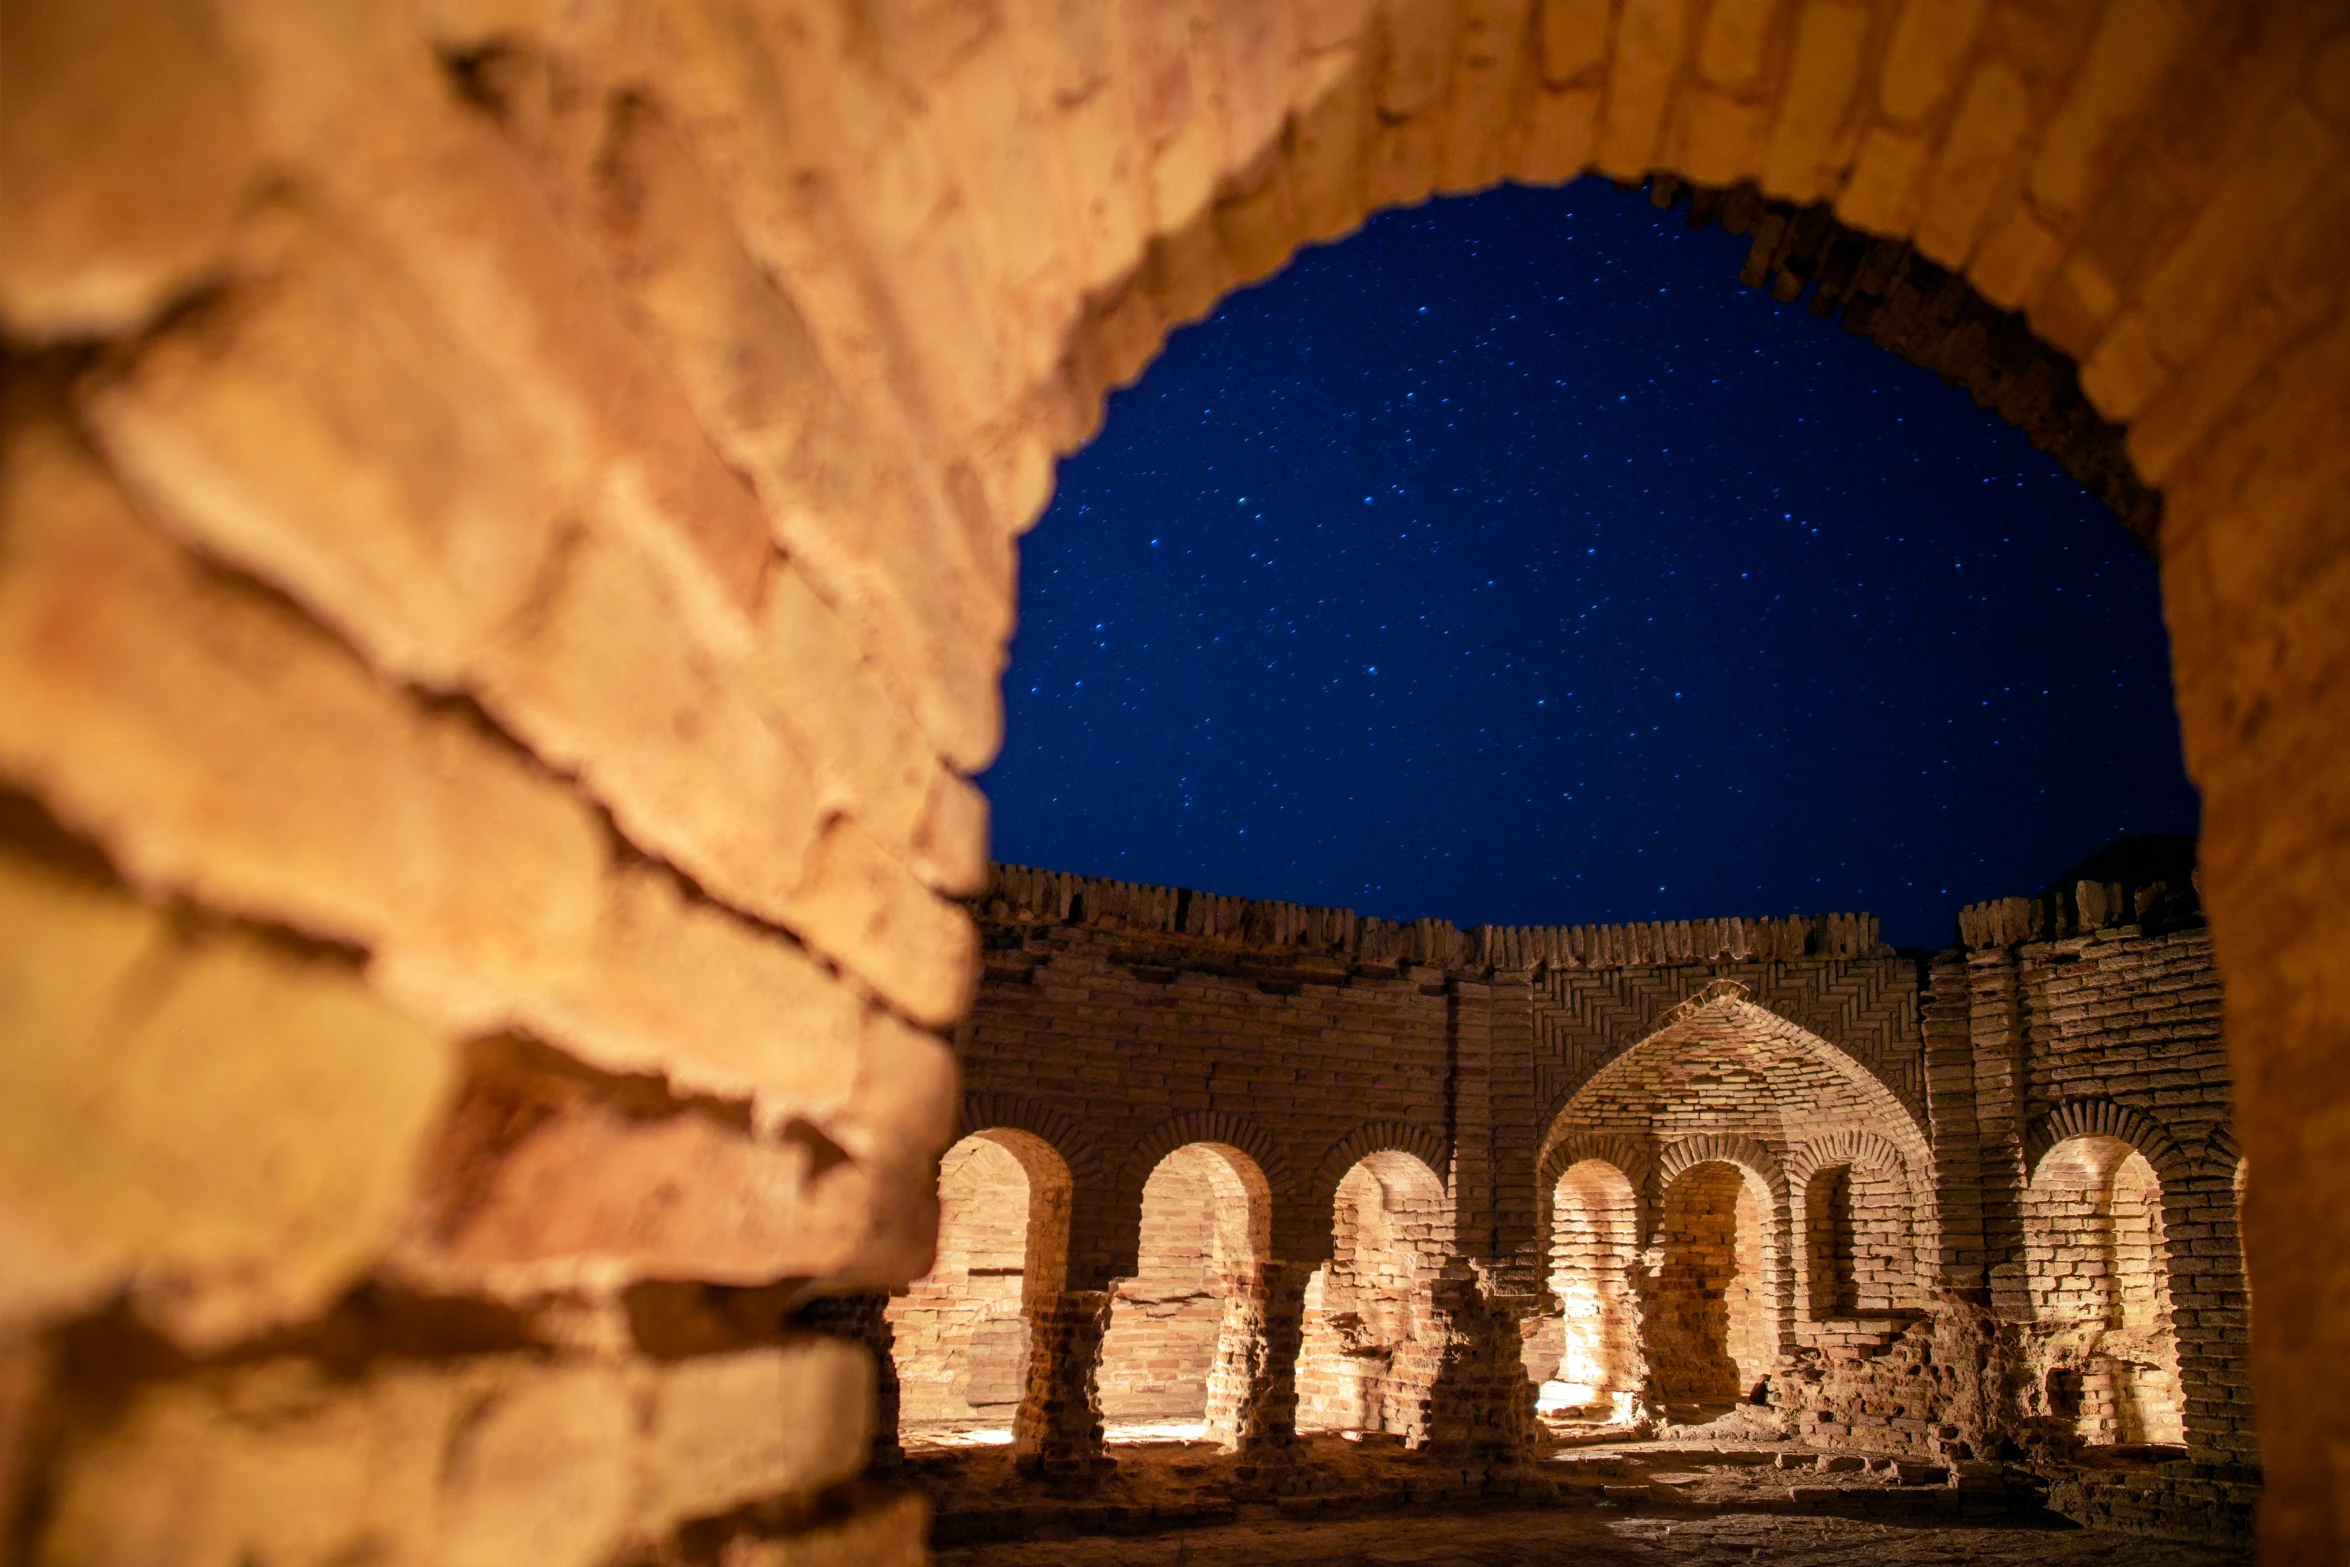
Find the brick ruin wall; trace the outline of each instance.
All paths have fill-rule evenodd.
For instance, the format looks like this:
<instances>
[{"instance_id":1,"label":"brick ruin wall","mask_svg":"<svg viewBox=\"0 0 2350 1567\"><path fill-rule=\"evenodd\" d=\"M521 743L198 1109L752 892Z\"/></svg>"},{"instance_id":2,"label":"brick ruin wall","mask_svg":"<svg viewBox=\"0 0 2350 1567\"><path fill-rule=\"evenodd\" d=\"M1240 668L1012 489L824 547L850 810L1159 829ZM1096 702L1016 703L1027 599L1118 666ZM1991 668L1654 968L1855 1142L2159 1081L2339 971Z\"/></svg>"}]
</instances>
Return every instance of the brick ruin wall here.
<instances>
[{"instance_id":1,"label":"brick ruin wall","mask_svg":"<svg viewBox=\"0 0 2350 1567\"><path fill-rule=\"evenodd\" d=\"M2262 1302L2269 1536L2282 1561L2340 1556L2349 1480L2329 1442L2350 1383L2350 1204L2312 1126L2350 1105L2345 494L2350 33L2326 5L1870 0L875 7L856 28L775 0L319 5L306 0L8 0L0 83L0 1075L0 1532L34 1562L524 1561L584 1567L694 1539L734 1561L919 1559L920 1508L854 1481L893 1395L866 1358L887 1320L855 1301L927 1269L975 933L957 902L985 877L984 803L966 781L995 753L1016 544L1072 451L1177 325L1378 210L1511 180L1668 176L1754 234L1753 276L1952 376L2045 442L2157 547L2228 1011ZM1398 1063L1367 1096L1471 1216L1431 1317L1450 1334L1492 1297L1541 1293L1541 1117L1639 995L1605 967L1525 1004L1513 977L1565 959L1535 935L1437 995L1397 968L1289 998ZM1986 942L1928 986L1922 1060L1835 1036L1901 1105L1948 1125L1972 1095L1977 1145L1936 1146L1939 1268L1970 1270L2023 1223L2027 1139L2058 1112L2064 930ZM2087 1122L2147 1153L2171 1254L2231 1268L2230 1180L2190 1125L2170 1152ZM1069 1278L1030 1266L1036 1333L1074 1354L1106 1330L1126 1219L1076 1209ZM1252 1288L1277 1339L1302 1291L1336 1119L1298 1135ZM2210 1278L2172 1273L2187 1435L2242 1407L2199 1347L2231 1330ZM1210 1428L1277 1429L1294 1392L1220 1352ZM1020 1413L1040 1441L1089 1430L1088 1383L1068 1377ZM1441 1125L1413 1095L1427 1072L1458 1087ZM1386 931L1417 975L1442 931ZM1442 1427L1490 1357L1431 1394ZM2127 1103L2170 1127L2167 1087Z\"/></svg>"},{"instance_id":2,"label":"brick ruin wall","mask_svg":"<svg viewBox=\"0 0 2350 1567\"><path fill-rule=\"evenodd\" d=\"M2110 1522L2240 1533L2256 1483L2230 1085L2218 1041L2222 994L2193 888L2100 884L1964 910L1961 945L1937 954L1891 952L1866 916L1469 931L998 866L976 900L986 967L963 1033L966 1132L1048 1142L1074 1181L1068 1231L1030 1241L1067 1257L1072 1287L1109 1292L1109 1327L1094 1374L1105 1422L1205 1424L1216 1366L1263 1359L1268 1273L1300 1275L1290 1429L1385 1433L1431 1443L1444 1410L1489 1446L1536 1408L1555 1421L1624 1424L1708 1420L1741 1405L1814 1444L1966 1462L2025 1457L2075 1489L2086 1450L2134 1451L2154 1476ZM937 1363L952 1314L916 1318L952 1265L891 1306L903 1376ZM972 1224L991 1249L1025 1210L1011 1191ZM960 1258L958 1164L950 1155L944 1257ZM970 1302L1011 1297L993 1277L968 1286Z\"/></svg>"}]
</instances>

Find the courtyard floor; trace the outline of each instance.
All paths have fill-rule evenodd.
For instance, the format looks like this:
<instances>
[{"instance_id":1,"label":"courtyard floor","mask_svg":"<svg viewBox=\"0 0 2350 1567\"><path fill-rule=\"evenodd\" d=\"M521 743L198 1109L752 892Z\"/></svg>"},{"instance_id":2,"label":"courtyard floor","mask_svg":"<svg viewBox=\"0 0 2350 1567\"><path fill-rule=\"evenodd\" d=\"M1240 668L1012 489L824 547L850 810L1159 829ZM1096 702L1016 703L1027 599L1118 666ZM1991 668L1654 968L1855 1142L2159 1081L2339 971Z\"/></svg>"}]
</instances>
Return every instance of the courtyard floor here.
<instances>
[{"instance_id":1,"label":"courtyard floor","mask_svg":"<svg viewBox=\"0 0 2350 1567\"><path fill-rule=\"evenodd\" d=\"M2250 1567L2251 1549L2078 1528L1986 1464L1962 1476L1912 1460L1815 1453L1785 1442L1640 1443L1564 1449L1493 1480L1440 1469L1391 1445L1312 1437L1280 1464L1245 1466L1198 1445L1150 1443L1119 1447L1116 1471L1073 1493L1022 1480L1007 1449L936 1453L909 1464L909 1478L932 1499L939 1567L1406 1567L1574 1567L1586 1564L1788 1563L1810 1567L1977 1563L2040 1567Z\"/></svg>"},{"instance_id":2,"label":"courtyard floor","mask_svg":"<svg viewBox=\"0 0 2350 1567\"><path fill-rule=\"evenodd\" d=\"M1907 1567L1911 1564L1983 1564L1987 1567L2247 1567L2252 1552L2088 1531L2031 1520L1982 1525L1929 1527L1831 1515L1789 1516L1729 1509L1699 1517L1612 1516L1596 1511L1532 1509L1389 1516L1338 1522L1248 1521L1154 1536L999 1542L937 1552L938 1567L1358 1567L1606 1567L1612 1563L1711 1567L1760 1562L1805 1567Z\"/></svg>"}]
</instances>

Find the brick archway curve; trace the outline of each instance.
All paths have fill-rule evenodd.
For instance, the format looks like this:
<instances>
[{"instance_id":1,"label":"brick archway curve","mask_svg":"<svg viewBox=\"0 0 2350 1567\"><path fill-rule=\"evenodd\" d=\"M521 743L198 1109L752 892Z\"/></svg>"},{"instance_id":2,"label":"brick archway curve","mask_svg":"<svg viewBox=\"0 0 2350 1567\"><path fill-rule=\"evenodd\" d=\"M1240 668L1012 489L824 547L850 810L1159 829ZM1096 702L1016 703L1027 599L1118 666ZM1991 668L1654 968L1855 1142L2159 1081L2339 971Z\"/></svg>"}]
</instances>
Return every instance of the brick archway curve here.
<instances>
[{"instance_id":1,"label":"brick archway curve","mask_svg":"<svg viewBox=\"0 0 2350 1567\"><path fill-rule=\"evenodd\" d=\"M1253 21L1251 47L1278 39L1294 61L1274 84L1248 72L1218 176L1148 235L1141 263L1096 287L1067 355L1074 421L1056 444L1073 447L1096 426L1105 390L1137 375L1169 327L1203 315L1225 291L1275 271L1300 244L1337 238L1378 209L1499 183L1666 171L1713 187L1753 180L1774 198L1825 203L1856 230L1910 241L2080 364L2083 390L2102 417L2127 423L2130 461L2164 501L2160 554L2186 754L2203 796L2206 897L2223 963L2243 1137L2277 1171L2252 1202L2251 1226L2275 1225L2262 1293L2299 1302L2288 1337L2266 1334L2254 1354L2276 1440L2263 1528L2280 1557L2335 1555L2342 1540L2337 1477L2316 1456L2350 1376L2350 1329L2319 1309L2350 1262L2350 1205L2321 1198L2339 1174L2311 1165L2295 1129L2320 1109L2350 1102L2349 806L2332 782L2350 760L2350 683L2340 659L2350 591L2331 514L2345 482L2344 279L2312 216L2350 195L2350 116L2318 78L2340 72L2342 18L2323 9L2256 3L2188 16L2084 0L2048 5L2006 39L1973 23L1937 36L1934 6L1588 5L1559 0L1505 12L1368 1Z\"/></svg>"},{"instance_id":2,"label":"brick archway curve","mask_svg":"<svg viewBox=\"0 0 2350 1567\"><path fill-rule=\"evenodd\" d=\"M1573 1131L1549 1144L1537 1168L1537 1183L1542 1192L1549 1192L1573 1165L1594 1159L1609 1164L1625 1177L1636 1193L1645 1192L1654 1164L1647 1148L1637 1139L1618 1133Z\"/></svg>"},{"instance_id":3,"label":"brick archway curve","mask_svg":"<svg viewBox=\"0 0 2350 1567\"><path fill-rule=\"evenodd\" d=\"M1754 1138L1734 1134L1706 1133L1682 1138L1664 1145L1656 1164L1655 1175L1659 1197L1684 1172L1700 1163L1721 1162L1736 1165L1759 1180L1770 1193L1775 1209L1784 1209L1790 1190L1788 1175L1780 1160Z\"/></svg>"},{"instance_id":4,"label":"brick archway curve","mask_svg":"<svg viewBox=\"0 0 2350 1567\"><path fill-rule=\"evenodd\" d=\"M1669 1043L1675 1030L1697 1020L1707 1008L1730 1008L1767 1034L1795 1043L1818 1056L1855 1087L1869 1107L1896 1135L1886 1139L1900 1155L1901 1167L1928 1192L1935 1174L1930 1138L1913 1113L1868 1067L1837 1045L1763 1005L1745 999L1745 988L1733 982L1713 981L1664 1014L1655 1030L1618 1054L1557 1101L1546 1122L1537 1170L1539 1180L1560 1140L1579 1134L1568 1124L1578 1102L1605 1090L1612 1081L1634 1073L1641 1053Z\"/></svg>"},{"instance_id":5,"label":"brick archway curve","mask_svg":"<svg viewBox=\"0 0 2350 1567\"><path fill-rule=\"evenodd\" d=\"M1872 1131L1845 1128L1798 1145L1785 1161L1790 1183L1789 1203L1791 1227L1797 1235L1805 1234L1809 1182L1823 1170L1846 1166L1887 1171L1899 1179L1910 1203L1909 1246L1916 1287L1921 1297L1926 1294L1940 1249L1939 1213L1931 1189L1921 1183L1931 1179L1931 1171L1916 1171L1893 1143ZM1812 1286L1809 1274L1810 1259L1803 1244L1796 1245L1792 1259L1807 1299Z\"/></svg>"},{"instance_id":6,"label":"brick archway curve","mask_svg":"<svg viewBox=\"0 0 2350 1567\"><path fill-rule=\"evenodd\" d=\"M1649 1202L1661 1228L1667 1216L1666 1195L1676 1178L1697 1165L1712 1162L1731 1164L1764 1188L1769 1200L1764 1204L1763 1243L1763 1281L1766 1305L1778 1353L1795 1343L1797 1271L1789 1180L1781 1161L1756 1139L1738 1134L1704 1133L1681 1138L1663 1146L1656 1163L1654 1192ZM1654 1230L1644 1239L1654 1245L1660 1237Z\"/></svg>"},{"instance_id":7,"label":"brick archway curve","mask_svg":"<svg viewBox=\"0 0 2350 1567\"><path fill-rule=\"evenodd\" d=\"M2024 1140L2026 1179L2035 1187L2051 1153L2075 1137L2098 1136L2115 1139L2145 1157L2157 1177L2162 1225L2161 1267L2171 1306L2185 1436L2191 1452L2211 1451L2236 1459L2255 1450L2254 1433L2242 1428L2241 1392L2227 1369L2242 1353L2241 1326L2228 1326L2244 1308L2242 1261L2245 1254L2235 1162L2222 1160L2236 1140L2223 1126L2192 1150L2183 1146L2146 1113L2104 1097L2065 1101L2031 1122ZM2217 1255L2194 1255L2197 1246L2176 1239L2190 1227L2223 1244ZM2271 1461L2272 1445L2264 1433L2256 1445L2265 1462Z\"/></svg>"},{"instance_id":8,"label":"brick archway curve","mask_svg":"<svg viewBox=\"0 0 2350 1567\"><path fill-rule=\"evenodd\" d=\"M2167 1192L2178 1182L2195 1173L2195 1164L2169 1134L2143 1112L2106 1098L2070 1100L2034 1119L2024 1140L2026 1175L2035 1182L2048 1155L2062 1143L2080 1136L2105 1136L2123 1142L2145 1156Z\"/></svg>"},{"instance_id":9,"label":"brick archway curve","mask_svg":"<svg viewBox=\"0 0 2350 1567\"><path fill-rule=\"evenodd\" d=\"M2223 1125L2214 1129L2204 1141L2194 1157L2203 1175L2221 1177L2232 1184L2237 1180L2239 1170L2244 1167L2245 1155L2231 1128Z\"/></svg>"},{"instance_id":10,"label":"brick archway curve","mask_svg":"<svg viewBox=\"0 0 2350 1567\"><path fill-rule=\"evenodd\" d=\"M1844 1129L1798 1144L1784 1163L1792 1187L1800 1188L1822 1169L1848 1165L1883 1169L1900 1176L1914 1189L1917 1177L1898 1148L1881 1135L1864 1130Z\"/></svg>"},{"instance_id":11,"label":"brick archway curve","mask_svg":"<svg viewBox=\"0 0 2350 1567\"><path fill-rule=\"evenodd\" d=\"M1255 1123L1227 1110L1194 1110L1168 1117L1143 1134L1121 1162L1106 1194L1105 1213L1094 1216L1105 1277L1129 1276L1137 1265L1144 1186L1157 1166L1178 1148L1205 1143L1241 1155L1253 1168L1235 1170L1249 1190L1252 1206L1262 1203L1265 1211L1251 1214L1250 1233L1266 1236L1270 1256L1279 1256L1281 1216L1296 1188L1291 1167L1281 1147Z\"/></svg>"},{"instance_id":12,"label":"brick archway curve","mask_svg":"<svg viewBox=\"0 0 2350 1567\"><path fill-rule=\"evenodd\" d=\"M1288 1244L1299 1248L1285 1257L1317 1264L1328 1261L1333 1251L1334 1209L1338 1187L1350 1170L1365 1157L1380 1152L1403 1152L1418 1160L1433 1176L1449 1204L1456 1199L1450 1175L1451 1144L1441 1131L1421 1124L1395 1120L1363 1122L1336 1143L1322 1156L1292 1226L1276 1229L1276 1245Z\"/></svg>"},{"instance_id":13,"label":"brick archway curve","mask_svg":"<svg viewBox=\"0 0 2350 1567\"><path fill-rule=\"evenodd\" d=\"M992 1092L972 1092L964 1094L956 1139L1000 1128L1024 1132L1047 1145L1062 1159L1080 1199L1100 1192L1104 1170L1096 1141L1073 1115L1058 1107L1026 1095Z\"/></svg>"},{"instance_id":14,"label":"brick archway curve","mask_svg":"<svg viewBox=\"0 0 2350 1567\"><path fill-rule=\"evenodd\" d=\"M1065 1289L1100 1288L1103 1261L1114 1238L1106 1221L1115 1208L1109 1174L1097 1140L1071 1113L1046 1101L1018 1093L966 1092L956 1138L1000 1128L1015 1130L1037 1139L1060 1157L1069 1177L1071 1190L1062 1278Z\"/></svg>"}]
</instances>

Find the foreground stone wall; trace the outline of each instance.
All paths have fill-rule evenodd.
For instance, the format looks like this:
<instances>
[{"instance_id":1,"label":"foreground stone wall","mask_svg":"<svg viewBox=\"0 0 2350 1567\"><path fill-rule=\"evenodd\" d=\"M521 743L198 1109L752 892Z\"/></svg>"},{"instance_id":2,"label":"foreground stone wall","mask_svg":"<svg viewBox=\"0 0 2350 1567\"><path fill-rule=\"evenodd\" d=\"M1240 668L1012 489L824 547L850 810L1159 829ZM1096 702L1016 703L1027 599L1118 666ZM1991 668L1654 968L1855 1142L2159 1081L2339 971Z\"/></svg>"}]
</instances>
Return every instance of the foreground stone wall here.
<instances>
[{"instance_id":1,"label":"foreground stone wall","mask_svg":"<svg viewBox=\"0 0 2350 1567\"><path fill-rule=\"evenodd\" d=\"M802 1292L903 1282L928 1264L929 1172L954 1099L944 1029L967 999L971 929L953 904L983 874L983 806L963 780L994 752L1015 537L1042 509L1053 467L1176 324L1380 207L1499 181L1666 171L1901 239L2080 366L2079 387L2162 502L2159 547L2236 1069L2265 1327L2259 1341L2278 1559L2338 1555L2343 1477L2326 1435L2350 1381L2350 1326L2337 1311L2350 1219L2325 1127L2350 1101L2345 486L2345 34L2330 6L1783 0L915 8L843 11L776 0L436 0L367 5L288 0L8 0L0 74L0 334L7 356L0 494L0 774L9 793L10 963L0 1166L8 1528L34 1556L129 1560L148 1548L67 1534L63 1499L135 1455L191 1509L160 1520L157 1551L206 1560L202 1518L230 1518L245 1555L449 1556L483 1517L480 1556L582 1562L670 1524L666 1501L542 1551L501 1543L603 1473L657 1499L659 1463L595 1422L517 1437L478 1507L444 1462L396 1527L355 1504L304 1514L176 1458L128 1410L207 1430L203 1389L260 1359L306 1376L339 1344L412 1389L471 1388L473 1353L621 1380L640 1410L672 1353L786 1352L785 1310ZM334 1383L312 1452L405 1441L407 1398ZM784 1539L845 1457L748 1468L704 1509L759 1495ZM823 1382L747 1433L859 1427ZM1468 1139L1454 1149L1471 1190L1530 1151ZM1495 1207L1478 1250L1516 1253L1532 1212ZM918 1526L877 1511L862 1549ZM1928 358L1958 369L1969 321ZM112 1332L154 1353L84 1352Z\"/></svg>"}]
</instances>

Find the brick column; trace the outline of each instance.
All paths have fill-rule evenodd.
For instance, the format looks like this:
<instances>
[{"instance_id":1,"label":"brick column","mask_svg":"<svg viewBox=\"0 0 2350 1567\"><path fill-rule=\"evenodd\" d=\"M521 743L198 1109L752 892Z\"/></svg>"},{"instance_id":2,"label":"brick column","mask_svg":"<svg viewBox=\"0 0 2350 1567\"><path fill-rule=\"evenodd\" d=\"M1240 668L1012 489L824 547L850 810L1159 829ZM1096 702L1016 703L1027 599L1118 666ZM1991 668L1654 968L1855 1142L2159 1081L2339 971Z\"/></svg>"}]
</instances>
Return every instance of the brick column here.
<instances>
[{"instance_id":1,"label":"brick column","mask_svg":"<svg viewBox=\"0 0 2350 1567\"><path fill-rule=\"evenodd\" d=\"M1110 1466L1104 1442L1098 1384L1100 1357L1110 1318L1112 1295L1106 1291L1073 1291L1054 1297L1038 1314L1033 1327L1027 1387L1014 1419L1014 1445L1023 1472L1073 1480L1090 1478Z\"/></svg>"},{"instance_id":2,"label":"brick column","mask_svg":"<svg viewBox=\"0 0 2350 1567\"><path fill-rule=\"evenodd\" d=\"M2010 1320L2029 1320L2032 1315L2023 1240L2022 1203L2028 1175L2022 1160L2025 1127L2024 1015L2018 959L2012 948L2000 947L1973 952L1969 957L1969 1024L1975 1072L1984 1244L1992 1308Z\"/></svg>"},{"instance_id":3,"label":"brick column","mask_svg":"<svg viewBox=\"0 0 2350 1567\"><path fill-rule=\"evenodd\" d=\"M2248 1372L2249 1315L2234 1187L2230 1174L2200 1172L2164 1183L2163 1204L2173 1336L2181 1387L2184 1436L2192 1456L2207 1462L2258 1464L2259 1455Z\"/></svg>"},{"instance_id":4,"label":"brick column","mask_svg":"<svg viewBox=\"0 0 2350 1567\"><path fill-rule=\"evenodd\" d=\"M1455 980L1447 1003L1452 1065L1448 1108L1453 1147L1453 1166L1449 1183L1453 1197L1456 1252L1481 1259L1493 1255L1495 1222L1493 1144L1492 992L1486 984Z\"/></svg>"},{"instance_id":5,"label":"brick column","mask_svg":"<svg viewBox=\"0 0 2350 1567\"><path fill-rule=\"evenodd\" d=\"M1971 1024L1971 997L1965 953L1955 950L1934 957L1922 1017L1925 1087L1930 1136L1935 1165L1940 1254L1937 1260L1937 1286L1979 1305L1988 1299L1982 1185L1982 1143L1978 1112L1978 1078Z\"/></svg>"},{"instance_id":6,"label":"brick column","mask_svg":"<svg viewBox=\"0 0 2350 1567\"><path fill-rule=\"evenodd\" d=\"M1495 1258L1523 1271L1528 1287L1539 1295L1547 1261L1544 1252L1546 1238L1539 1234L1541 1206L1536 1188L1536 1166L1541 1138L1546 1131L1536 1088L1533 989L1527 973L1497 975L1492 985L1490 1044L1493 1075L1491 1097L1495 1221L1492 1245Z\"/></svg>"},{"instance_id":7,"label":"brick column","mask_svg":"<svg viewBox=\"0 0 2350 1567\"><path fill-rule=\"evenodd\" d=\"M1492 1293L1485 1276L1465 1260L1451 1259L1432 1286L1429 1330L1420 1336L1437 1357L1430 1380L1422 1439L1425 1445L1478 1452L1508 1459L1522 1453L1531 1444L1537 1389L1527 1376L1516 1315L1506 1298Z\"/></svg>"},{"instance_id":8,"label":"brick column","mask_svg":"<svg viewBox=\"0 0 2350 1567\"><path fill-rule=\"evenodd\" d=\"M1262 1264L1248 1286L1229 1294L1215 1362L1208 1381L1207 1437L1228 1452L1260 1453L1287 1448L1294 1442L1297 1403L1296 1368L1301 1347L1305 1288L1312 1271L1309 1265L1276 1261Z\"/></svg>"}]
</instances>

